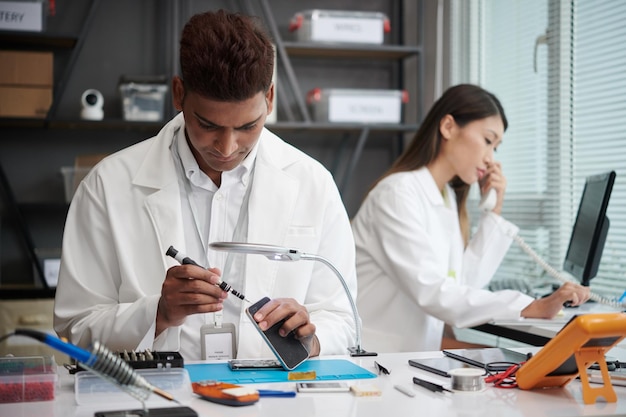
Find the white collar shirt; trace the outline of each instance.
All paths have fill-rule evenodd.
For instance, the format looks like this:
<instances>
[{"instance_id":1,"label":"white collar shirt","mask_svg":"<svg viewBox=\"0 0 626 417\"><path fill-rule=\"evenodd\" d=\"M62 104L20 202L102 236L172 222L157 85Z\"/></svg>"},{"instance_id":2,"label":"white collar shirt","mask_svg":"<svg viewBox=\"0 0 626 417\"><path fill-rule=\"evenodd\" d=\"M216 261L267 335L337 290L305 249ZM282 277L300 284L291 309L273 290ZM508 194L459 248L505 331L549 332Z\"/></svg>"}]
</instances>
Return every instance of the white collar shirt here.
<instances>
[{"instance_id":1,"label":"white collar shirt","mask_svg":"<svg viewBox=\"0 0 626 417\"><path fill-rule=\"evenodd\" d=\"M244 280L240 265L235 261L229 271L224 271L228 252L208 250L209 242L226 241L233 241L235 230L238 225L238 221L256 157L258 146L258 142L240 165L230 171L222 172L221 183L219 187L201 170L186 140L184 129L180 129L177 134L176 143L185 177L179 179L186 250L186 254L203 266L219 268L222 272L222 278L235 289L245 294L243 286ZM223 317L224 322L239 323L240 301L231 294L224 304ZM211 321L207 316L204 321Z\"/></svg>"}]
</instances>

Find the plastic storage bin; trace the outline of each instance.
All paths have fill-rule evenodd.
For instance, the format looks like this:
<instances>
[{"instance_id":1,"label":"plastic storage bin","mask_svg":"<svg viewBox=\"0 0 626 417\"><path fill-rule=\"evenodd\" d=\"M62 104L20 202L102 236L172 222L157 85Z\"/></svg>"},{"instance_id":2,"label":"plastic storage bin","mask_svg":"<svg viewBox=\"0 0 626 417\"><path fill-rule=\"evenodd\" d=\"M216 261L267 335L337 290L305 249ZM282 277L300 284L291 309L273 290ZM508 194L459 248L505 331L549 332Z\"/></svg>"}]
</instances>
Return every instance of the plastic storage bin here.
<instances>
[{"instance_id":1,"label":"plastic storage bin","mask_svg":"<svg viewBox=\"0 0 626 417\"><path fill-rule=\"evenodd\" d=\"M70 203L77 188L80 183L83 179L88 173L92 167L82 167L64 166L60 168L64 180L64 184L65 202Z\"/></svg>"},{"instance_id":2,"label":"plastic storage bin","mask_svg":"<svg viewBox=\"0 0 626 417\"><path fill-rule=\"evenodd\" d=\"M164 114L164 106L165 98L168 88L164 77L147 77L145 78L123 78L120 80L119 89L122 101L123 118L127 121L162 121Z\"/></svg>"},{"instance_id":3,"label":"plastic storage bin","mask_svg":"<svg viewBox=\"0 0 626 417\"><path fill-rule=\"evenodd\" d=\"M295 32L296 40L303 42L328 42L374 44L382 44L384 40L384 34L390 32L390 25L389 20L385 14L377 12L368 12L311 9L299 12L294 15L290 21L289 30Z\"/></svg>"},{"instance_id":4,"label":"plastic storage bin","mask_svg":"<svg viewBox=\"0 0 626 417\"><path fill-rule=\"evenodd\" d=\"M94 373L89 371L82 371L75 374L75 395L76 403L80 405L123 403L137 404L137 400L118 386L100 377ZM136 372L141 375L149 382L155 386L173 395L176 400L183 402L192 398L192 388L188 371L184 368L153 368L151 369L136 369ZM155 404L171 404L170 402L155 394L151 394L146 403L150 405Z\"/></svg>"},{"instance_id":5,"label":"plastic storage bin","mask_svg":"<svg viewBox=\"0 0 626 417\"><path fill-rule=\"evenodd\" d=\"M323 89L317 88L310 91L307 95L307 102L311 110L313 119L318 122L369 123L402 123L402 104L408 101L408 95L405 91L397 90L353 89Z\"/></svg>"},{"instance_id":6,"label":"plastic storage bin","mask_svg":"<svg viewBox=\"0 0 626 417\"><path fill-rule=\"evenodd\" d=\"M30 356L28 357L4 357L0 358L0 403L32 402L33 401L49 401L55 399L55 392L58 379L57 370L57 366L53 356Z\"/></svg>"}]
</instances>

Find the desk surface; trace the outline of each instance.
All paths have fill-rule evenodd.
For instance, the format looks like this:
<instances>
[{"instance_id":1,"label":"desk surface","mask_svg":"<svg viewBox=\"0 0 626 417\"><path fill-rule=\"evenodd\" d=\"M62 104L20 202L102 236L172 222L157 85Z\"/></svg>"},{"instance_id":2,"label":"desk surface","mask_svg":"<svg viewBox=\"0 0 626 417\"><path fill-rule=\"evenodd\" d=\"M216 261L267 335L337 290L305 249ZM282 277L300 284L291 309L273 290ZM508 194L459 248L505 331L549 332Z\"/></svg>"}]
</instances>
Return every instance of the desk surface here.
<instances>
[{"instance_id":1,"label":"desk surface","mask_svg":"<svg viewBox=\"0 0 626 417\"><path fill-rule=\"evenodd\" d=\"M583 314L616 312L621 310L605 305L596 303L587 303L575 308L564 308L561 314L555 318L550 320L546 319L529 319L521 318L517 320L501 320L474 327L474 329L499 336L529 344L535 346L542 346L555 336L561 329L573 316ZM623 347L626 347L626 341L619 344Z\"/></svg>"},{"instance_id":2,"label":"desk surface","mask_svg":"<svg viewBox=\"0 0 626 417\"><path fill-rule=\"evenodd\" d=\"M475 416L520 416L537 417L611 415L626 414L626 387L615 386L618 397L617 403L607 403L600 399L596 404L584 405L579 381L574 381L563 388L533 391L487 387L480 392L433 393L413 384L412 377L416 376L446 385L450 380L407 365L408 359L441 356L441 352L381 354L377 357L351 358L355 363L374 372L373 361L377 361L390 370L392 374L370 379L348 381L352 384L376 384L384 393L379 397L356 397L349 393L300 393L294 398L262 398L255 405L242 407L231 407L214 404L195 397L183 402L202 416L243 416L247 417L266 416L276 417L287 416L309 417L320 416L350 416L367 417L416 415L468 417ZM61 369L61 379L55 401L12 404L0 404L0 415L18 417L43 416L68 417L93 417L95 411L133 409L140 408L138 402L91 405L76 405L73 390L73 377ZM293 389L293 382L270 384L254 384L258 388ZM409 397L394 389L395 384L404 385L415 392L415 397ZM159 402L157 407L166 407L171 405Z\"/></svg>"}]
</instances>

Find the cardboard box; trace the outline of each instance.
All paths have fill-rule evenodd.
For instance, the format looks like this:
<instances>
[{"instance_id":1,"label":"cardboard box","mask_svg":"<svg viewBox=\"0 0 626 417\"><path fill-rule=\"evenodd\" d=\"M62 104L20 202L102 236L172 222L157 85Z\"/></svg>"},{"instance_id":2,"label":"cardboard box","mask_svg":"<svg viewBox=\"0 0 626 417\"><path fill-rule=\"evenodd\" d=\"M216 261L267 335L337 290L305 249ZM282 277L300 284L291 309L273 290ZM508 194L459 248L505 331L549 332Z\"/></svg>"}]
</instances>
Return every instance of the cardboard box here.
<instances>
[{"instance_id":1,"label":"cardboard box","mask_svg":"<svg viewBox=\"0 0 626 417\"><path fill-rule=\"evenodd\" d=\"M0 85L14 85L27 86L52 87L53 83L53 56L52 52L44 52L16 51L0 50Z\"/></svg>"},{"instance_id":2,"label":"cardboard box","mask_svg":"<svg viewBox=\"0 0 626 417\"><path fill-rule=\"evenodd\" d=\"M45 29L46 11L46 7L47 2L44 0L23 1L0 1L0 30L21 31L31 31L40 32Z\"/></svg>"},{"instance_id":3,"label":"cardboard box","mask_svg":"<svg viewBox=\"0 0 626 417\"><path fill-rule=\"evenodd\" d=\"M53 53L47 52L0 51L0 117L22 117L45 118L52 103L53 97Z\"/></svg>"},{"instance_id":4,"label":"cardboard box","mask_svg":"<svg viewBox=\"0 0 626 417\"><path fill-rule=\"evenodd\" d=\"M0 86L0 117L22 117L45 118L52 103L52 88L7 87Z\"/></svg>"},{"instance_id":5,"label":"cardboard box","mask_svg":"<svg viewBox=\"0 0 626 417\"><path fill-rule=\"evenodd\" d=\"M382 44L384 40L384 34L390 32L390 25L389 20L385 14L377 12L366 12L312 9L299 12L292 17L289 28L290 32L295 32L297 40L303 42L340 42L351 43Z\"/></svg>"},{"instance_id":6,"label":"cardboard box","mask_svg":"<svg viewBox=\"0 0 626 417\"><path fill-rule=\"evenodd\" d=\"M409 100L406 91L398 90L354 89L323 89L317 88L310 91L307 95L307 102L311 109L313 119L318 122L369 123L402 123L402 105Z\"/></svg>"}]
</instances>

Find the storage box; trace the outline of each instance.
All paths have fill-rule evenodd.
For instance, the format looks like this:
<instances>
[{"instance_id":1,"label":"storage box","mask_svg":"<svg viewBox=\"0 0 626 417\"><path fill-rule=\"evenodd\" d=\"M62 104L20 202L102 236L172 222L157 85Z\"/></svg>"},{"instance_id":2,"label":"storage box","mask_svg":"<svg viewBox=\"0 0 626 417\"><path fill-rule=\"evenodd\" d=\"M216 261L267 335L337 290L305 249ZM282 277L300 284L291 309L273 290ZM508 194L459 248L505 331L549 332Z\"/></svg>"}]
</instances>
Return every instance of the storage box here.
<instances>
[{"instance_id":1,"label":"storage box","mask_svg":"<svg viewBox=\"0 0 626 417\"><path fill-rule=\"evenodd\" d=\"M307 95L307 102L311 108L313 120L320 122L346 122L369 123L402 123L402 104L408 101L408 95L405 91L399 90L351 89L321 89L317 88L310 91Z\"/></svg>"},{"instance_id":2,"label":"storage box","mask_svg":"<svg viewBox=\"0 0 626 417\"><path fill-rule=\"evenodd\" d=\"M58 378L57 371L57 366L53 356L33 356L31 357L4 357L0 358L0 403L30 402L33 401L49 401L55 399L55 391Z\"/></svg>"},{"instance_id":3,"label":"storage box","mask_svg":"<svg viewBox=\"0 0 626 417\"><path fill-rule=\"evenodd\" d=\"M52 103L53 95L53 54L49 52L0 51L0 117L24 117L45 118Z\"/></svg>"},{"instance_id":4,"label":"storage box","mask_svg":"<svg viewBox=\"0 0 626 417\"><path fill-rule=\"evenodd\" d=\"M124 120L131 121L162 121L163 119L165 96L168 90L165 77L151 77L133 78L123 77L120 81L119 89L122 100L122 108Z\"/></svg>"},{"instance_id":5,"label":"storage box","mask_svg":"<svg viewBox=\"0 0 626 417\"><path fill-rule=\"evenodd\" d=\"M61 166L61 172L64 180L64 184L65 202L70 203L77 188L80 183L83 179L88 173L91 169L91 167Z\"/></svg>"},{"instance_id":6,"label":"storage box","mask_svg":"<svg viewBox=\"0 0 626 417\"><path fill-rule=\"evenodd\" d=\"M31 31L40 32L44 30L47 13L46 7L48 2L41 0L27 1L24 0L20 1L0 1L0 30L21 31Z\"/></svg>"},{"instance_id":7,"label":"storage box","mask_svg":"<svg viewBox=\"0 0 626 417\"><path fill-rule=\"evenodd\" d=\"M289 30L295 33L297 41L308 42L340 42L351 43L382 44L384 40L384 34L390 32L390 25L389 20L385 14L377 12L366 12L313 9L299 12L294 15L290 22Z\"/></svg>"},{"instance_id":8,"label":"storage box","mask_svg":"<svg viewBox=\"0 0 626 417\"><path fill-rule=\"evenodd\" d=\"M82 405L109 404L114 403L118 404L125 403L136 404L137 400L119 387L113 383L100 377L91 371L82 371L75 374L75 399L77 404ZM184 368L163 368L159 369L137 369L136 372L147 380L151 384L173 395L176 400L184 403L192 398L192 388L188 371ZM161 397L154 394L147 399L147 405L169 404L169 402Z\"/></svg>"},{"instance_id":9,"label":"storage box","mask_svg":"<svg viewBox=\"0 0 626 417\"><path fill-rule=\"evenodd\" d=\"M35 248L35 252L39 261L39 264L42 269L46 283L51 288L57 287L60 266L61 250L60 248ZM38 275L37 269L33 266L34 277Z\"/></svg>"}]
</instances>

